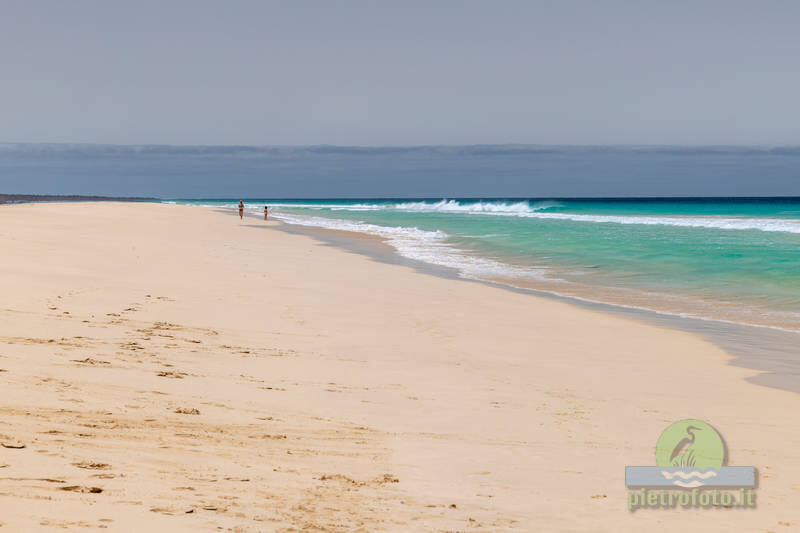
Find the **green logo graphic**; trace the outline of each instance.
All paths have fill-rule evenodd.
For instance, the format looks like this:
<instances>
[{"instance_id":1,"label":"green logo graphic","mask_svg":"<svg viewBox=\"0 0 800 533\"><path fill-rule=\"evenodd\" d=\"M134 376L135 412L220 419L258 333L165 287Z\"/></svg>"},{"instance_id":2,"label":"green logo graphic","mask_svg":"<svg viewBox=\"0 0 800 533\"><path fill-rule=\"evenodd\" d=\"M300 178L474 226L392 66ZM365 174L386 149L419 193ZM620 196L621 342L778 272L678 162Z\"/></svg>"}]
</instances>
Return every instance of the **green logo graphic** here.
<instances>
[{"instance_id":1,"label":"green logo graphic","mask_svg":"<svg viewBox=\"0 0 800 533\"><path fill-rule=\"evenodd\" d=\"M691 419L685 419L674 423L667 427L658 439L656 447L656 462L659 467L688 467L702 470L708 468L719 469L726 463L725 446L720 436L715 429L708 424L699 420Z\"/></svg>"},{"instance_id":2,"label":"green logo graphic","mask_svg":"<svg viewBox=\"0 0 800 533\"><path fill-rule=\"evenodd\" d=\"M625 466L625 485L631 490L628 494L628 507L630 511L642 508L667 508L684 507L755 508L756 469L752 466L727 466L726 446L719 433L707 423L694 419L686 419L671 424L661 434L656 444L656 466Z\"/></svg>"}]
</instances>

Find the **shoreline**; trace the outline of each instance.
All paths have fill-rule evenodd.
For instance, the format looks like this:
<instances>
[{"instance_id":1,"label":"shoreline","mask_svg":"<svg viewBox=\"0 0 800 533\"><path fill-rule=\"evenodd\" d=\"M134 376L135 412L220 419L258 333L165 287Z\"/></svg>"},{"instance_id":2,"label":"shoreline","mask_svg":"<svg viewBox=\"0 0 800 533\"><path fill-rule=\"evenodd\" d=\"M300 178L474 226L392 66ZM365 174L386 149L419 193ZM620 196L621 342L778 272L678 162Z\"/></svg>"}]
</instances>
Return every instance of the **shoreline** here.
<instances>
[{"instance_id":1,"label":"shoreline","mask_svg":"<svg viewBox=\"0 0 800 533\"><path fill-rule=\"evenodd\" d=\"M783 523L798 523L800 430L795 428L798 394L747 382L756 372L729 364L730 354L699 336L537 295L423 273L406 264L386 264L311 236L288 233L277 223L173 204L24 204L0 209L0 245L8 252L0 275L0 388L0 502L7 511L0 520L10 530L89 527L122 530L159 530L500 531L638 531L687 527L723 531L778 530ZM755 509L688 509L628 511L625 466L654 464L655 441L667 425L686 418L704 419L724 435L731 465L753 465L759 472ZM373 239L357 245L380 252L384 244Z\"/></svg>"},{"instance_id":2,"label":"shoreline","mask_svg":"<svg viewBox=\"0 0 800 533\"><path fill-rule=\"evenodd\" d=\"M340 218L335 212L317 216L311 204L298 204L300 211L282 210L293 205L278 203L273 216L290 223L384 236L401 255L437 264L456 267L467 277L505 283L513 287L530 289L591 302L648 310L667 315L708 319L719 322L800 333L797 309L784 297L795 289L788 284L779 295L775 287L757 276L740 275L739 287L757 287L762 280L766 283L762 292L723 288L732 281L716 283L714 275L691 282L692 274L672 278L662 284L652 279L646 283L635 282L641 272L609 269L594 270L594 260L621 261L627 254L604 249L581 259L580 265L568 266L547 260L547 244L541 260L533 260L535 247L519 255L508 249L492 252L490 245L482 253L480 239L496 236L484 234L474 226L464 235L448 226L458 222L452 217L443 219L441 224L422 224L420 229L412 218L404 221L362 218L352 212ZM538 217L597 222L620 222L607 226L617 232L626 224L653 226L661 225L685 227L683 223L673 223L672 215L646 217L649 222L637 221L641 216L544 213L553 204L531 205L530 201L516 204L476 205L473 215L503 209L508 213L521 213L519 217ZM784 227L783 219L755 218L743 225L734 218L714 217L713 224L700 215L696 218L679 216L703 227L722 229L743 229L797 233L798 226ZM424 206L408 203L396 207L402 214L407 207L411 212L450 214L472 208L468 205L449 205L453 200ZM352 205L353 211L380 211L389 206L378 204ZM707 237L714 243L716 239L739 238L747 233L733 231ZM681 255L687 269L714 270L714 265L700 265ZM671 261L665 258L663 264L638 265L650 269L651 276L669 266ZM778 254L775 265L787 264L787 258ZM720 269L736 269L721 259ZM351 209L330 203L332 211ZM791 274L784 267L775 279ZM503 228L498 228L499 236L504 236ZM738 258L737 245L731 246ZM760 238L752 233L747 239ZM693 246L702 246L702 242L693 242ZM626 282L626 276L631 276L632 283ZM625 239L621 234L614 239ZM497 221L486 219L489 224Z\"/></svg>"},{"instance_id":3,"label":"shoreline","mask_svg":"<svg viewBox=\"0 0 800 533\"><path fill-rule=\"evenodd\" d=\"M383 263L412 267L419 272L450 279L483 284L514 292L548 298L580 307L635 319L646 323L699 335L729 353L731 357L730 364L759 371L758 375L748 378L749 382L761 385L800 393L800 354L796 347L800 345L800 332L791 331L776 327L729 322L708 318L685 316L639 307L588 300L577 296L565 295L538 289L513 286L506 282L462 277L455 268L431 264L402 256L380 236L350 231L312 226L293 225L280 221L278 229L295 234L309 235L327 244L361 254ZM218 211L228 214L226 210Z\"/></svg>"}]
</instances>

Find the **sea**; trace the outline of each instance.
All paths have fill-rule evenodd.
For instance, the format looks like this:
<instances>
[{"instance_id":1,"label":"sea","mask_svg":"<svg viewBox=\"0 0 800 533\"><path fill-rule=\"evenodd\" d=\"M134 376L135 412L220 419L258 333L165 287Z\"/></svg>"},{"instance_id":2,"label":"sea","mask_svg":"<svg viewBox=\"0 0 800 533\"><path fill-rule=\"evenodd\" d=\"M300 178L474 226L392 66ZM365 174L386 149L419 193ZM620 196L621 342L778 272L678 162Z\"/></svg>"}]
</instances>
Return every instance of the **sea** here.
<instances>
[{"instance_id":1,"label":"sea","mask_svg":"<svg viewBox=\"0 0 800 533\"><path fill-rule=\"evenodd\" d=\"M546 198L441 198L288 199L244 198L248 215L263 217L263 206L270 207L270 217L292 226L325 228L381 237L400 257L451 270L458 277L490 282L518 289L529 289L585 302L593 302L675 316L795 332L800 332L800 198ZM163 201L235 210L238 199L172 199Z\"/></svg>"}]
</instances>

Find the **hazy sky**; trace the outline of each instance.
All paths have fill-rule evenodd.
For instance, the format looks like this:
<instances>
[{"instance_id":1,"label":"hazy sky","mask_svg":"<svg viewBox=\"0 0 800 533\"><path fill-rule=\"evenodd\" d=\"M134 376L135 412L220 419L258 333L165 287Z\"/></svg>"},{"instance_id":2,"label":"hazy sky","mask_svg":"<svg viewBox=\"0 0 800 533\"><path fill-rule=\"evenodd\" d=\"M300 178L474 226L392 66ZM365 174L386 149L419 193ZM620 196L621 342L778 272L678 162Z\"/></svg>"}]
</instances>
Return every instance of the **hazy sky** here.
<instances>
[{"instance_id":1,"label":"hazy sky","mask_svg":"<svg viewBox=\"0 0 800 533\"><path fill-rule=\"evenodd\" d=\"M376 145L504 143L669 143L798 144L800 133L800 2L790 1L587 1L381 2L155 1L3 1L0 27L0 142L59 142L287 145L307 144Z\"/></svg>"}]
</instances>

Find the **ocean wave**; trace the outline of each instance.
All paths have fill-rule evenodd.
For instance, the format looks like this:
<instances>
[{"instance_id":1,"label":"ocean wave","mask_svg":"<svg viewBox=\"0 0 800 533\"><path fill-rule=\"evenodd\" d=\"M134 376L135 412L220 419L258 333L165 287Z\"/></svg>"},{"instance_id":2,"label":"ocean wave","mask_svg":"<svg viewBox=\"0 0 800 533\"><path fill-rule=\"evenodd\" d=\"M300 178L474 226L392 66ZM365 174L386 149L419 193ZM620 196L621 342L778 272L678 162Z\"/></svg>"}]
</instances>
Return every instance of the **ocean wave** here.
<instances>
[{"instance_id":1,"label":"ocean wave","mask_svg":"<svg viewBox=\"0 0 800 533\"><path fill-rule=\"evenodd\" d=\"M407 211L426 212L444 212L474 214L482 214L487 213L509 215L529 214L553 207L561 207L558 202L544 201L531 204L527 201L513 202L492 201L466 202L444 199L437 202L406 202L394 205L395 209Z\"/></svg>"},{"instance_id":2,"label":"ocean wave","mask_svg":"<svg viewBox=\"0 0 800 533\"><path fill-rule=\"evenodd\" d=\"M552 201L543 201L532 204L527 201L512 202L498 201L484 201L470 202L444 199L436 202L426 201L409 201L398 203L385 202L377 203L353 203L325 202L315 203L273 202L268 205L278 207L308 209L328 209L332 211L363 211L394 210L416 212L443 212L473 214L489 213L494 214L505 214L509 215L531 213L554 207L562 207L560 203Z\"/></svg>"},{"instance_id":3,"label":"ocean wave","mask_svg":"<svg viewBox=\"0 0 800 533\"><path fill-rule=\"evenodd\" d=\"M767 232L795 233L800 234L800 220L789 220L773 218L744 218L720 217L636 216L607 215L570 214L562 213L530 213L524 216L532 218L598 223L612 223L630 225L658 225L729 230L757 230Z\"/></svg>"},{"instance_id":4,"label":"ocean wave","mask_svg":"<svg viewBox=\"0 0 800 533\"><path fill-rule=\"evenodd\" d=\"M634 215L603 215L572 213L562 213L542 212L548 209L563 206L557 202L547 201L533 203L525 202L480 202L472 203L453 200L442 200L438 202L406 202L393 206L399 210L421 212L441 212L480 215L511 216L549 220L563 220L593 223L610 223L630 225L659 225L681 227L732 230L756 230L768 232L800 233L800 220L794 219L705 216L656 216Z\"/></svg>"},{"instance_id":5,"label":"ocean wave","mask_svg":"<svg viewBox=\"0 0 800 533\"><path fill-rule=\"evenodd\" d=\"M348 211L373 211L386 209L389 204L365 204L361 203L357 204L335 203L303 203L281 202L266 202L266 205L273 207L293 208L304 209L328 209L332 211L337 211L341 210Z\"/></svg>"},{"instance_id":6,"label":"ocean wave","mask_svg":"<svg viewBox=\"0 0 800 533\"><path fill-rule=\"evenodd\" d=\"M448 243L448 234L438 230L434 231L422 230L415 227L390 227L354 221L306 215L299 215L283 212L276 212L273 217L286 223L291 224L363 233L383 237L403 257L431 264L456 269L461 277L473 279L500 277L523 279L542 279L546 277L544 268L521 268L488 258L475 256Z\"/></svg>"}]
</instances>

